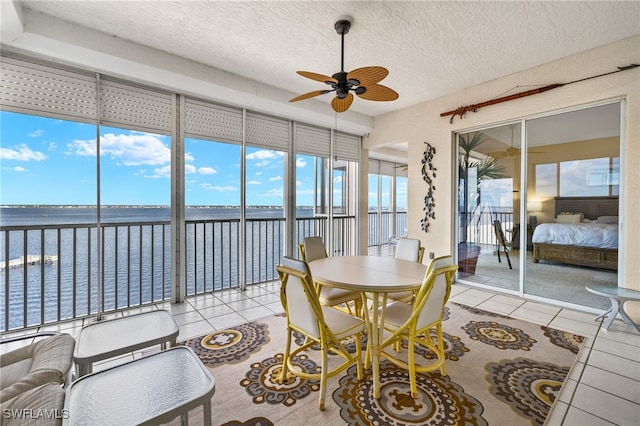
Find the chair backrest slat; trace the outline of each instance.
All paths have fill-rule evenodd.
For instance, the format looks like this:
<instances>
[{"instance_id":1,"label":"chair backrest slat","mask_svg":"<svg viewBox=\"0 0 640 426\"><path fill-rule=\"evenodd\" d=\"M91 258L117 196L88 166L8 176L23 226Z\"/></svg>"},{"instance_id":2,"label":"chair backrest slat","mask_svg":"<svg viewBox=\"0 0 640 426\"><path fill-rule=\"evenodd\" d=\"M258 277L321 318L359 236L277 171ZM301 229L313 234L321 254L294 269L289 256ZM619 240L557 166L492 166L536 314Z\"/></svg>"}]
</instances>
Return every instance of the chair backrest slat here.
<instances>
[{"instance_id":1,"label":"chair backrest slat","mask_svg":"<svg viewBox=\"0 0 640 426\"><path fill-rule=\"evenodd\" d=\"M417 262L419 258L420 240L416 239L404 238L399 239L396 247L395 258L413 261Z\"/></svg>"},{"instance_id":2,"label":"chair backrest slat","mask_svg":"<svg viewBox=\"0 0 640 426\"><path fill-rule=\"evenodd\" d=\"M282 264L277 269L282 283L281 292L281 298L290 324L319 339L320 333L318 319L318 315L322 316L321 308L313 285L310 271L307 264L303 261L284 256L282 259Z\"/></svg>"},{"instance_id":3,"label":"chair backrest slat","mask_svg":"<svg viewBox=\"0 0 640 426\"><path fill-rule=\"evenodd\" d=\"M434 323L440 319L442 315L442 310L447 301L450 294L454 274L457 269L457 265L453 265L453 260L451 256L443 256L433 260L429 266L423 283L416 297L413 308L413 316L417 316L416 321L416 328L420 329Z\"/></svg>"},{"instance_id":4,"label":"chair backrest slat","mask_svg":"<svg viewBox=\"0 0 640 426\"><path fill-rule=\"evenodd\" d=\"M328 257L327 252L321 237L306 237L303 241L301 248L301 257L304 261L309 262L319 259L326 258Z\"/></svg>"}]
</instances>

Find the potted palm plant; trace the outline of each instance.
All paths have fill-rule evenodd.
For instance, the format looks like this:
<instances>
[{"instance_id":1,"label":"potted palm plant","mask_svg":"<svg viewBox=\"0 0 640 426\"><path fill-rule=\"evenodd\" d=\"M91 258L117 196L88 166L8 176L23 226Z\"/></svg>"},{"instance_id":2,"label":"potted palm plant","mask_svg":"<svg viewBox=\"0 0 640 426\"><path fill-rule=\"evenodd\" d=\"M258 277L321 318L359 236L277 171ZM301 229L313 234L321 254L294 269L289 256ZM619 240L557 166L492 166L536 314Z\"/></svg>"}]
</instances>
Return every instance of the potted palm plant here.
<instances>
[{"instance_id":1,"label":"potted palm plant","mask_svg":"<svg viewBox=\"0 0 640 426\"><path fill-rule=\"evenodd\" d=\"M481 181L487 179L494 179L503 178L505 170L503 166L498 165L495 158L487 156L482 159L475 159L471 157L471 152L475 150L486 141L486 135L480 131L459 135L459 146L462 154L459 161L459 193L461 197L460 210L460 240L458 248L459 275L463 277L474 274L477 262L481 249L480 245L472 241L468 241L468 227L470 223L470 217L479 206L481 199L480 195ZM470 187L471 182L476 186L473 192Z\"/></svg>"}]
</instances>

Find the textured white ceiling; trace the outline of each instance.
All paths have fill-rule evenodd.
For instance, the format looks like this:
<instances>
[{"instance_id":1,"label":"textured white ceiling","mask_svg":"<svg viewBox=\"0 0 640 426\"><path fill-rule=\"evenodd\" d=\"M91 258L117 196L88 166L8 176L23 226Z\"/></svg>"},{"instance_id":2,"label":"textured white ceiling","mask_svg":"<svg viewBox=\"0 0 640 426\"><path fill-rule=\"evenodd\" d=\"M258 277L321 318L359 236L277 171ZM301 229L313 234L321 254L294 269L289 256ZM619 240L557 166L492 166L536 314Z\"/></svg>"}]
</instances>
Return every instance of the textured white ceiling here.
<instances>
[{"instance_id":1,"label":"textured white ceiling","mask_svg":"<svg viewBox=\"0 0 640 426\"><path fill-rule=\"evenodd\" d=\"M340 15L352 15L355 24L345 38L345 70L374 65L386 67L391 73L381 83L398 91L400 98L392 102L373 102L356 98L351 110L374 117L383 113L407 107L449 93L635 35L640 33L640 1L507 2L351 1L36 1L21 1L25 14L41 13L123 39L164 51L297 94L326 88L323 84L298 76L297 69L331 75L340 69L340 37L332 26ZM330 102L331 94L322 96L322 102Z\"/></svg>"}]
</instances>

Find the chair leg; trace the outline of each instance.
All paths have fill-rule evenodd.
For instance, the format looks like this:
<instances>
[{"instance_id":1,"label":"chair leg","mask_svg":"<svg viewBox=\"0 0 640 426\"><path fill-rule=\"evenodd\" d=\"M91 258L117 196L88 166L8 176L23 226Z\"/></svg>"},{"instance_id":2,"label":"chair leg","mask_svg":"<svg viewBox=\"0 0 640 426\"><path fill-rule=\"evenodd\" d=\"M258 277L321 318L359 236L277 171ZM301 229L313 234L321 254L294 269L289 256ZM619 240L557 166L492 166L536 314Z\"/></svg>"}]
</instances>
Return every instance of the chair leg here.
<instances>
[{"instance_id":1,"label":"chair leg","mask_svg":"<svg viewBox=\"0 0 640 426\"><path fill-rule=\"evenodd\" d=\"M321 356L321 370L320 389L319 402L318 407L322 412L325 408L325 399L327 383L328 367L328 349L322 341Z\"/></svg>"},{"instance_id":2,"label":"chair leg","mask_svg":"<svg viewBox=\"0 0 640 426\"><path fill-rule=\"evenodd\" d=\"M508 252L505 249L505 255L510 269L513 269L510 260Z\"/></svg>"},{"instance_id":3,"label":"chair leg","mask_svg":"<svg viewBox=\"0 0 640 426\"><path fill-rule=\"evenodd\" d=\"M362 351L361 345L362 341L361 335L359 332L356 336L356 354L357 360L356 358L357 366L357 374L358 380L362 380L364 374L363 373Z\"/></svg>"},{"instance_id":4,"label":"chair leg","mask_svg":"<svg viewBox=\"0 0 640 426\"><path fill-rule=\"evenodd\" d=\"M411 334L408 339L408 361L410 380L410 390L412 398L418 398L417 390L416 375L415 352L415 343L413 334Z\"/></svg>"},{"instance_id":5,"label":"chair leg","mask_svg":"<svg viewBox=\"0 0 640 426\"><path fill-rule=\"evenodd\" d=\"M445 352L443 336L441 324L438 324L436 329L437 341L437 347L440 352L436 355L441 359L442 363L440 369L441 376L446 376L445 356Z\"/></svg>"},{"instance_id":6,"label":"chair leg","mask_svg":"<svg viewBox=\"0 0 640 426\"><path fill-rule=\"evenodd\" d=\"M281 375L280 379L282 384L286 383L287 378L288 366L288 360L290 352L291 339L292 335L292 331L289 327L287 331L287 336L284 356L283 359L283 363Z\"/></svg>"}]
</instances>

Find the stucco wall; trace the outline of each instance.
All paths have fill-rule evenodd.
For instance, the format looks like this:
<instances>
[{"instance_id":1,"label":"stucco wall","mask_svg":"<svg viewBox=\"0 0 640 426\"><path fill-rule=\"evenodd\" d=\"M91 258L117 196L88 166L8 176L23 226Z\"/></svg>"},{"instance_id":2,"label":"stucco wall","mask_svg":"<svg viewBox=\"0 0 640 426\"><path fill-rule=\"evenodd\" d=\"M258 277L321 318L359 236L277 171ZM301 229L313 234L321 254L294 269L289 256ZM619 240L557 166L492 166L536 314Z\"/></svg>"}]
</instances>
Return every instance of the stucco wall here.
<instances>
[{"instance_id":1,"label":"stucco wall","mask_svg":"<svg viewBox=\"0 0 640 426\"><path fill-rule=\"evenodd\" d=\"M429 251L434 251L438 255L452 253L454 213L452 202L455 191L452 133L458 131L463 131L486 125L502 124L506 121L584 106L609 100L624 100L627 108L622 138L625 142L621 152L624 174L621 187L623 240L620 252L625 267L620 272L625 287L640 290L640 238L632 230L640 230L640 68L568 85L540 94L482 108L475 113L469 112L462 118L456 116L451 125L448 118L440 117L440 113L501 96L505 93L515 93L529 89L531 85L544 85L568 82L617 70L615 66L623 66L640 62L640 36L621 41L486 83L405 109L377 117L374 121L374 130L363 140L364 148L371 149L393 141L407 141L409 145L408 232L410 236L420 238ZM428 234L421 231L420 223L423 213L423 201L427 187L420 174L420 165L425 141L436 147L435 163L438 170L435 186L436 217ZM628 307L635 319L640 318L640 303Z\"/></svg>"}]
</instances>

